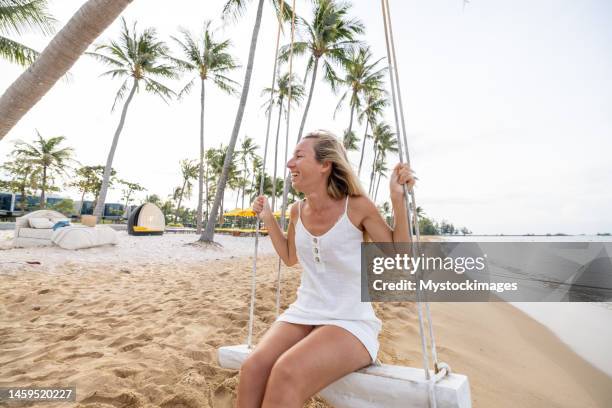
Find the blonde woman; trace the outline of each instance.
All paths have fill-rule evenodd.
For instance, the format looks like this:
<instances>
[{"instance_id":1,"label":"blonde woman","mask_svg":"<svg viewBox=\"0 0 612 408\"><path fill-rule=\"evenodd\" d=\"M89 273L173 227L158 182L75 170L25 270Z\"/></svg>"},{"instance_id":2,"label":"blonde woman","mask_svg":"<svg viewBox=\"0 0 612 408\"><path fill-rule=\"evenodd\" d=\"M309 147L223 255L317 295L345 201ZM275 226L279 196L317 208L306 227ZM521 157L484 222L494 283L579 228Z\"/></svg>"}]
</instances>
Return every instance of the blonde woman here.
<instances>
[{"instance_id":1,"label":"blonde woman","mask_svg":"<svg viewBox=\"0 0 612 408\"><path fill-rule=\"evenodd\" d=\"M382 218L375 205L365 193L347 158L346 151L336 137L326 131L317 131L307 135L297 144L293 156L287 165L291 172L291 181L294 188L305 194L305 200L292 204L287 235L282 232L264 196L260 196L253 202L253 209L264 222L276 251L285 264L290 266L299 262L303 271L296 301L277 319L241 367L237 401L237 407L293 408L302 407L306 400L334 381L375 361L379 345L378 340L381 324L370 303L361 302L360 249L365 233L375 242L408 242L408 227L402 184L411 189L416 181L407 165L398 163L390 178L390 196L395 216L395 228L390 228Z\"/></svg>"}]
</instances>

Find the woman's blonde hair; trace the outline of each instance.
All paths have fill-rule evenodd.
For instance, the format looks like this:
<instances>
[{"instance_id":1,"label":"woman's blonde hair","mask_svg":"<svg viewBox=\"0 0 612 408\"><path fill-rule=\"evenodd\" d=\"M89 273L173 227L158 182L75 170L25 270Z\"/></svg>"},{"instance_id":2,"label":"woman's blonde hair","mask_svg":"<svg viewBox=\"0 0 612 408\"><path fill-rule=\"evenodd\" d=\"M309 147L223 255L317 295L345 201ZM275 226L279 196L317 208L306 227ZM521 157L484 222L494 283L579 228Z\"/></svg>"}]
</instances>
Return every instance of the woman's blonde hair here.
<instances>
[{"instance_id":1,"label":"woman's blonde hair","mask_svg":"<svg viewBox=\"0 0 612 408\"><path fill-rule=\"evenodd\" d=\"M320 163L327 161L331 162L331 172L327 184L327 192L333 199L340 199L346 196L367 196L348 159L346 151L342 143L330 132L323 130L316 130L305 135L303 139L315 139L314 147L315 159Z\"/></svg>"}]
</instances>

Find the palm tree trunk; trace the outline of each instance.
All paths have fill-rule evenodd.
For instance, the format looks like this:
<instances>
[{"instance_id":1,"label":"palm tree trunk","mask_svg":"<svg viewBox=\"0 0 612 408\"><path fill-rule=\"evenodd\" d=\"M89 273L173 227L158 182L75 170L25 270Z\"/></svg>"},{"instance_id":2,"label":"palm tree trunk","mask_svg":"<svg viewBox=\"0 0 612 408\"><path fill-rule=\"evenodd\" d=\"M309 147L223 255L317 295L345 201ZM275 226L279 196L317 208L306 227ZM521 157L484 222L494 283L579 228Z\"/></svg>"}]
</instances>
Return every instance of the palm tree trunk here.
<instances>
[{"instance_id":1,"label":"palm tree trunk","mask_svg":"<svg viewBox=\"0 0 612 408\"><path fill-rule=\"evenodd\" d=\"M133 0L89 0L79 9L62 29L55 36L31 66L19 76L0 98L0 141L13 127L51 88L71 67L92 42L106 29L127 6Z\"/></svg>"},{"instance_id":2,"label":"palm tree trunk","mask_svg":"<svg viewBox=\"0 0 612 408\"><path fill-rule=\"evenodd\" d=\"M354 113L354 105L351 104L350 118L349 125L347 133L349 135L352 130L353 121Z\"/></svg>"},{"instance_id":3,"label":"palm tree trunk","mask_svg":"<svg viewBox=\"0 0 612 408\"><path fill-rule=\"evenodd\" d=\"M362 166L364 155L366 141L368 128L369 122L370 121L366 120L366 126L363 138L361 153L361 154L358 171L358 175L359 177L360 173Z\"/></svg>"},{"instance_id":4,"label":"palm tree trunk","mask_svg":"<svg viewBox=\"0 0 612 408\"><path fill-rule=\"evenodd\" d=\"M81 198L81 202L78 213L79 217L82 213L82 211L84 203L85 190L84 189Z\"/></svg>"},{"instance_id":5,"label":"palm tree trunk","mask_svg":"<svg viewBox=\"0 0 612 408\"><path fill-rule=\"evenodd\" d=\"M179 195L179 198L177 206L175 213L175 223L178 223L178 219L180 207L181 205L184 192L188 179L186 178L185 177L184 182Z\"/></svg>"},{"instance_id":6,"label":"palm tree trunk","mask_svg":"<svg viewBox=\"0 0 612 408\"><path fill-rule=\"evenodd\" d=\"M46 189L47 171L47 167L43 165L42 187L41 185L41 195L40 199L39 208L42 209L46 207L45 199L46 199L45 195Z\"/></svg>"},{"instance_id":7,"label":"palm tree trunk","mask_svg":"<svg viewBox=\"0 0 612 408\"><path fill-rule=\"evenodd\" d=\"M381 176L382 176L382 172L378 174L378 180L377 180L375 192L374 197L374 202L376 202L377 194L380 182Z\"/></svg>"},{"instance_id":8,"label":"palm tree trunk","mask_svg":"<svg viewBox=\"0 0 612 408\"><path fill-rule=\"evenodd\" d=\"M278 142L281 122L282 110L282 98L279 102L279 107L277 127L274 148L274 162L272 196L272 212L275 212L276 192L277 167L278 155Z\"/></svg>"},{"instance_id":9,"label":"palm tree trunk","mask_svg":"<svg viewBox=\"0 0 612 408\"><path fill-rule=\"evenodd\" d=\"M26 190L27 189L23 188L21 190L21 200L20 205L22 213L22 215L25 215L26 211L26 198L27 200L26 194Z\"/></svg>"},{"instance_id":10,"label":"palm tree trunk","mask_svg":"<svg viewBox=\"0 0 612 408\"><path fill-rule=\"evenodd\" d=\"M248 173L246 160L245 158L244 165L244 173L245 175L242 181L242 195L241 208L244 208L244 201L245 191L247 180Z\"/></svg>"},{"instance_id":11,"label":"palm tree trunk","mask_svg":"<svg viewBox=\"0 0 612 408\"><path fill-rule=\"evenodd\" d=\"M313 71L309 93L308 99L305 107L300 126L298 134L297 143L301 140L306 121L313 95L316 79L318 68L319 58L315 56L315 62L313 67Z\"/></svg>"},{"instance_id":12,"label":"palm tree trunk","mask_svg":"<svg viewBox=\"0 0 612 408\"><path fill-rule=\"evenodd\" d=\"M369 189L368 192L370 196L372 193L372 189L375 172L377 157L378 159L378 150L375 150L375 155L373 160L371 172L370 177Z\"/></svg>"},{"instance_id":13,"label":"palm tree trunk","mask_svg":"<svg viewBox=\"0 0 612 408\"><path fill-rule=\"evenodd\" d=\"M205 151L204 146L204 117L205 95L205 80L201 79L201 101L200 124L200 149L199 164L198 187L198 201L196 219L196 233L201 235L202 227L202 219L203 217L202 212L204 173L204 167L203 163Z\"/></svg>"},{"instance_id":14,"label":"palm tree trunk","mask_svg":"<svg viewBox=\"0 0 612 408\"><path fill-rule=\"evenodd\" d=\"M221 176L218 182L214 203L208 218L208 222L205 230L200 237L200 241L212 242L214 238L214 230L215 222L226 184L234 150L241 124L249 92L251 79L258 36L261 24L264 0L259 0L258 5L255 23L253 29L248 60L244 79L242 92L239 104L231 137L229 142Z\"/></svg>"},{"instance_id":15,"label":"palm tree trunk","mask_svg":"<svg viewBox=\"0 0 612 408\"><path fill-rule=\"evenodd\" d=\"M118 139L120 135L124 125L128 107L135 93L137 86L137 79L134 79L131 91L123 106L122 112L118 126L115 132L111 148L108 156L103 175L102 185L99 194L97 203L93 213L94 216L99 217L103 216L103 210L110 179L110 178L115 151L118 143Z\"/></svg>"},{"instance_id":16,"label":"palm tree trunk","mask_svg":"<svg viewBox=\"0 0 612 408\"><path fill-rule=\"evenodd\" d=\"M209 192L208 179L208 175L209 165L207 161L206 165L205 174L205 194L206 202L205 200L206 212L206 216L208 217L209 212L209 208L208 204L209 200Z\"/></svg>"}]
</instances>

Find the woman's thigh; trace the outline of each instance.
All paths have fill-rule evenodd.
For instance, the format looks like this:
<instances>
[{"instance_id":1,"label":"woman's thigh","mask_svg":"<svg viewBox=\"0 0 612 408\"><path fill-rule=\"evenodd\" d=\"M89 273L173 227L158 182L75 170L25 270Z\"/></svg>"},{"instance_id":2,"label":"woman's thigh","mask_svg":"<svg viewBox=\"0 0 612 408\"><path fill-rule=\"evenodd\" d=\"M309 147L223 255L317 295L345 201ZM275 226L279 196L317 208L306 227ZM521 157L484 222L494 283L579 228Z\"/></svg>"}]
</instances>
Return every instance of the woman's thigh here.
<instances>
[{"instance_id":1,"label":"woman's thigh","mask_svg":"<svg viewBox=\"0 0 612 408\"><path fill-rule=\"evenodd\" d=\"M344 328L331 325L318 326L303 339L297 343L280 357L273 369L279 369L281 375L291 373L295 375L286 375L299 380L298 388L305 398L312 396L325 387L345 375L371 364L371 356L360 340Z\"/></svg>"},{"instance_id":2,"label":"woman's thigh","mask_svg":"<svg viewBox=\"0 0 612 408\"><path fill-rule=\"evenodd\" d=\"M312 331L314 327L309 325L302 325L279 321L277 321L270 327L256 346L252 354L263 363L270 364L270 368L278 358L282 354L308 335Z\"/></svg>"}]
</instances>

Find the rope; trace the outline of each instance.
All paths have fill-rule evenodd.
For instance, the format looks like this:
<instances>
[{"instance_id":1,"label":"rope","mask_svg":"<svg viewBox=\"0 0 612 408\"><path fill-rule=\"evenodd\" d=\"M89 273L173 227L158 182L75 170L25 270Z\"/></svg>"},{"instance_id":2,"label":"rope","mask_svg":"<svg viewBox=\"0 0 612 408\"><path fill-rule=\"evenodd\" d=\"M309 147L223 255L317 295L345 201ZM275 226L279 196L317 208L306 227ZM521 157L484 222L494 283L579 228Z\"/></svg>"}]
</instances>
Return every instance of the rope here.
<instances>
[{"instance_id":1,"label":"rope","mask_svg":"<svg viewBox=\"0 0 612 408\"><path fill-rule=\"evenodd\" d=\"M419 330L423 359L423 365L428 386L429 402L430 407L436 408L437 404L434 387L436 382L451 372L447 364L438 362L437 353L430 310L428 302L423 300L423 296L417 284L416 296L419 325ZM385 37L393 102L396 130L403 135L398 138L399 155L400 163L403 163L405 154L406 163L410 166L405 118L401 93L392 25L388 0L381 0L385 32ZM416 202L413 190L408 191L404 185L404 199L406 207L409 229L409 237L411 241L411 248L413 257L417 257L419 252L420 235ZM434 362L434 376L430 375L428 350L424 331L422 304L425 303L425 308L432 353L432 358ZM416 240L414 240L412 230L413 225L416 233ZM399 106L399 118L401 118L401 130L399 125L398 114L398 104ZM417 276L421 277L422 271L418 271Z\"/></svg>"},{"instance_id":2,"label":"rope","mask_svg":"<svg viewBox=\"0 0 612 408\"><path fill-rule=\"evenodd\" d=\"M392 24L389 13L388 21L389 27L389 35L391 44L391 48L394 64L394 73L396 82L398 99L402 129L402 133L404 141L406 160L407 163L410 167L410 160L407 141L407 134L403 109L403 105L401 93L400 79L399 79L397 59L395 49L394 38ZM434 364L434 370L437 374L439 365L435 340L429 304L425 298L425 306L427 322L431 344L432 357ZM413 190L410 193L413 207L412 207L416 236L417 234L417 243L420 242L419 218L416 210L417 206ZM388 12L390 9L388 4L388 0L385 1Z\"/></svg>"},{"instance_id":3,"label":"rope","mask_svg":"<svg viewBox=\"0 0 612 408\"><path fill-rule=\"evenodd\" d=\"M260 231L260 221L257 219L256 226L254 251L251 281L251 292L249 318L247 345L250 350L252 347L252 339L254 320L255 294L256 290L257 257L258 253L258 246ZM275 87L280 39L280 35L282 28L282 19L284 8L284 1L281 1L280 13L278 17L278 27L276 39L276 45L272 78L272 83L270 97L270 106L272 105L274 95L273 91ZM271 122L272 109L269 109L267 117L267 124L264 151L264 156L261 169L261 175L259 189L259 195L263 195L268 145Z\"/></svg>"},{"instance_id":4,"label":"rope","mask_svg":"<svg viewBox=\"0 0 612 408\"><path fill-rule=\"evenodd\" d=\"M290 125L292 86L293 57L295 29L295 0L293 0L292 5L291 35L290 44L289 67L289 84L287 102L286 130L285 145L284 162L286 165L288 158L288 152ZM289 173L286 169L283 184L283 198L280 221L281 221L281 231L285 232L286 217L288 186L288 181ZM276 305L276 317L278 317L280 313L281 278L281 259L279 256L277 267L277 282Z\"/></svg>"}]
</instances>

